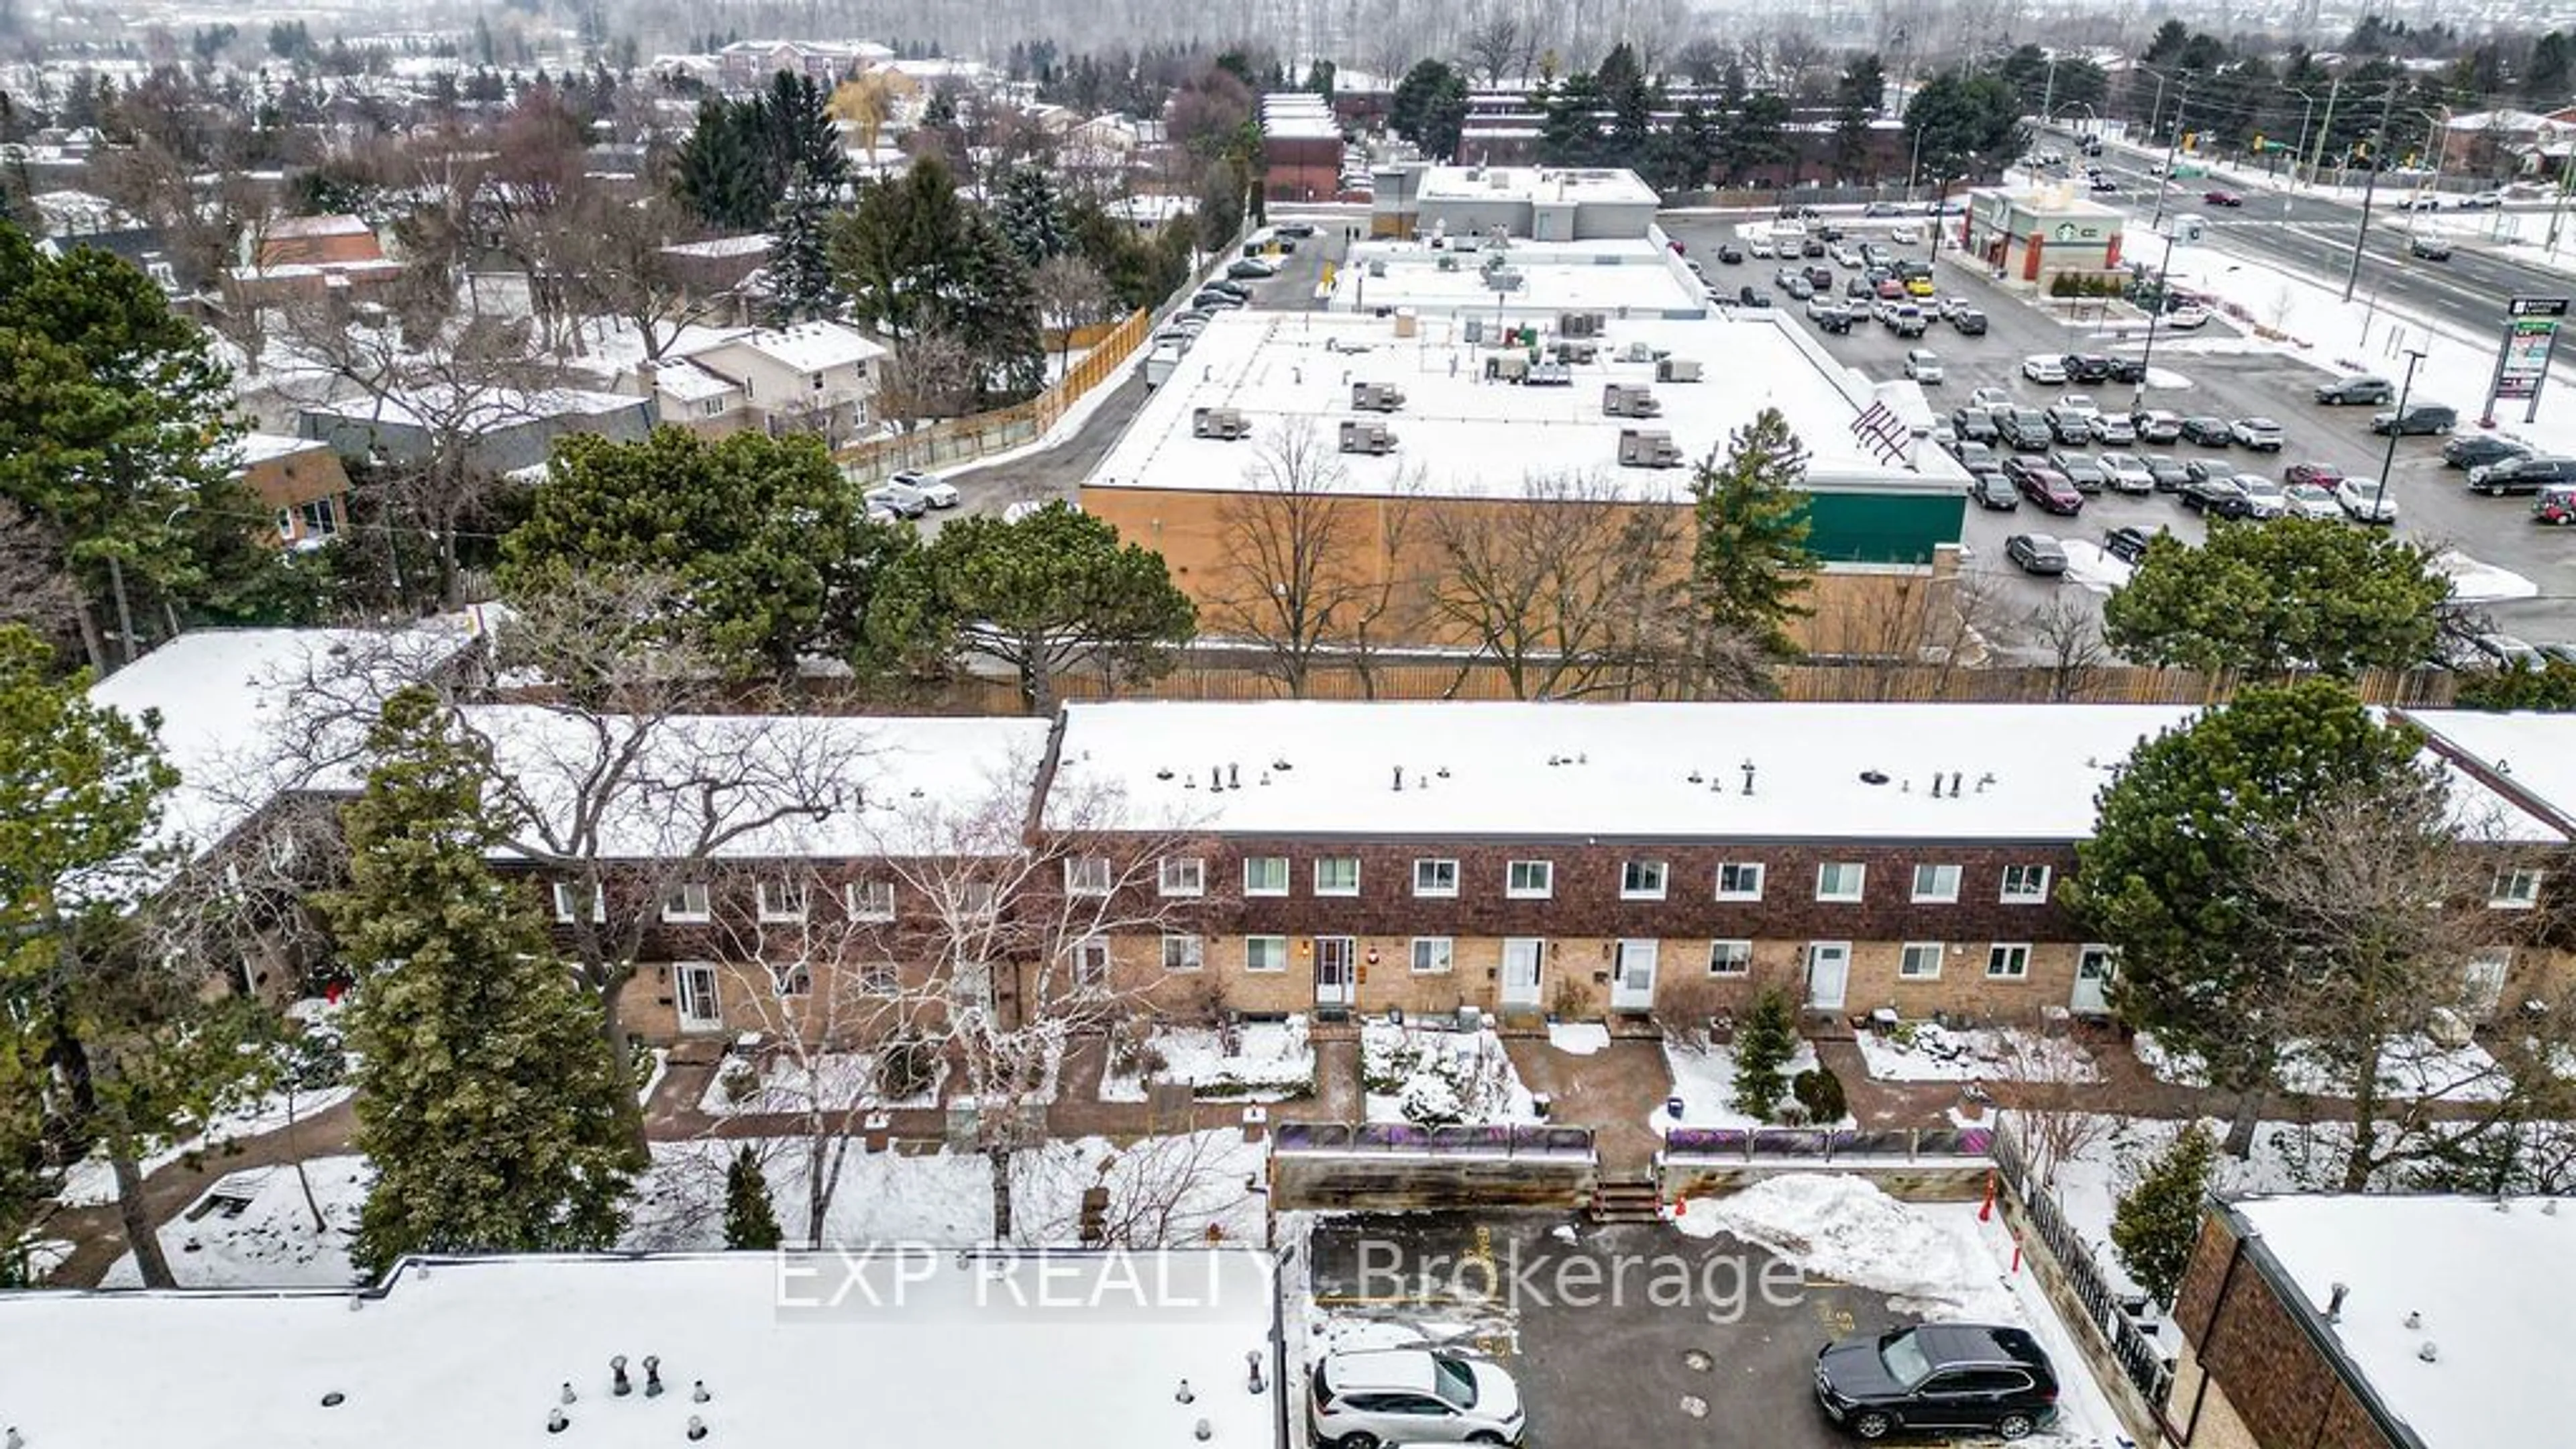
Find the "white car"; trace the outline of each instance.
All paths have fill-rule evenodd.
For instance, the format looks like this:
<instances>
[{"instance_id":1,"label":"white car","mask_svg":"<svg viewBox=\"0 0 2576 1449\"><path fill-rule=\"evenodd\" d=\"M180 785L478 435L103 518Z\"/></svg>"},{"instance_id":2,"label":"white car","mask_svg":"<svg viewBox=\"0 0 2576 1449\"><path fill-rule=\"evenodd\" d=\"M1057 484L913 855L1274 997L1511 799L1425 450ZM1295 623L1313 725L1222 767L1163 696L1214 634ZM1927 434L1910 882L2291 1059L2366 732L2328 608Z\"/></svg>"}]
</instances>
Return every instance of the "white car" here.
<instances>
[{"instance_id":1,"label":"white car","mask_svg":"<svg viewBox=\"0 0 2576 1449\"><path fill-rule=\"evenodd\" d=\"M1928 385L1939 385L1943 379L1943 366L1937 354L1931 350L1917 348L1907 353L1904 365L1905 376L1919 384Z\"/></svg>"},{"instance_id":2,"label":"white car","mask_svg":"<svg viewBox=\"0 0 2576 1449\"><path fill-rule=\"evenodd\" d=\"M2021 364L2021 374L2027 380L2045 385L2061 385L2067 380L2061 359L2052 355L2036 354L2025 357Z\"/></svg>"},{"instance_id":3,"label":"white car","mask_svg":"<svg viewBox=\"0 0 2576 1449\"><path fill-rule=\"evenodd\" d=\"M1462 1442L1518 1444L1527 1422L1517 1383L1503 1369L1485 1360L1427 1349L1391 1349L1330 1353L1312 1367L1308 1399L1309 1424L1315 1440L1336 1449L1378 1449L1381 1445Z\"/></svg>"},{"instance_id":4,"label":"white car","mask_svg":"<svg viewBox=\"0 0 2576 1449\"><path fill-rule=\"evenodd\" d=\"M2092 395L2080 393L2064 393L2058 400L2058 406L2072 412L2081 413L2089 417L2098 417L2102 412Z\"/></svg>"},{"instance_id":5,"label":"white car","mask_svg":"<svg viewBox=\"0 0 2576 1449\"><path fill-rule=\"evenodd\" d=\"M911 488L920 494L928 507L942 510L956 508L962 500L958 488L935 475L906 469L893 475L892 482Z\"/></svg>"},{"instance_id":6,"label":"white car","mask_svg":"<svg viewBox=\"0 0 2576 1449\"><path fill-rule=\"evenodd\" d=\"M1838 267L1857 270L1863 266L1863 260L1858 252L1846 246L1836 244L1829 249L1829 258Z\"/></svg>"},{"instance_id":7,"label":"white car","mask_svg":"<svg viewBox=\"0 0 2576 1449\"><path fill-rule=\"evenodd\" d=\"M2375 479L2347 476L2336 481L2333 496L2345 515L2357 521L2368 523L2393 524L2398 516L2398 504L2393 494Z\"/></svg>"},{"instance_id":8,"label":"white car","mask_svg":"<svg viewBox=\"0 0 2576 1449\"><path fill-rule=\"evenodd\" d=\"M2168 329L2193 330L2203 327L2209 322L2211 314L2205 308L2194 305L2185 305L2165 315L2164 324Z\"/></svg>"},{"instance_id":9,"label":"white car","mask_svg":"<svg viewBox=\"0 0 2576 1449\"><path fill-rule=\"evenodd\" d=\"M1891 243L1899 245L1914 245L1919 243L1921 232L1914 226L1909 224L1894 227L1889 234Z\"/></svg>"},{"instance_id":10,"label":"white car","mask_svg":"<svg viewBox=\"0 0 2576 1449\"><path fill-rule=\"evenodd\" d=\"M2344 511L2336 495L2324 487L2311 483L2291 485L2285 488L2289 516L2320 520L2336 520L2343 517Z\"/></svg>"},{"instance_id":11,"label":"white car","mask_svg":"<svg viewBox=\"0 0 2576 1449\"><path fill-rule=\"evenodd\" d=\"M1750 238L1746 246L1751 256L1755 258L1766 259L1774 257L1775 249L1772 240L1767 235Z\"/></svg>"},{"instance_id":12,"label":"white car","mask_svg":"<svg viewBox=\"0 0 2576 1449\"><path fill-rule=\"evenodd\" d=\"M2247 516L2259 520L2283 517L2290 509L2290 499L2281 485L2267 478L2251 474L2237 474L2231 478L2244 495Z\"/></svg>"},{"instance_id":13,"label":"white car","mask_svg":"<svg viewBox=\"0 0 2576 1449\"><path fill-rule=\"evenodd\" d=\"M2107 451L2097 455L2097 461L2108 477L2111 489L2120 493L2143 495L2153 493L2155 484L2154 475L2143 459L2131 452Z\"/></svg>"},{"instance_id":14,"label":"white car","mask_svg":"<svg viewBox=\"0 0 2576 1449\"><path fill-rule=\"evenodd\" d=\"M2014 406L2013 400L2006 389L1990 386L1983 386L1973 390L1968 400L1968 406L1986 410Z\"/></svg>"}]
</instances>

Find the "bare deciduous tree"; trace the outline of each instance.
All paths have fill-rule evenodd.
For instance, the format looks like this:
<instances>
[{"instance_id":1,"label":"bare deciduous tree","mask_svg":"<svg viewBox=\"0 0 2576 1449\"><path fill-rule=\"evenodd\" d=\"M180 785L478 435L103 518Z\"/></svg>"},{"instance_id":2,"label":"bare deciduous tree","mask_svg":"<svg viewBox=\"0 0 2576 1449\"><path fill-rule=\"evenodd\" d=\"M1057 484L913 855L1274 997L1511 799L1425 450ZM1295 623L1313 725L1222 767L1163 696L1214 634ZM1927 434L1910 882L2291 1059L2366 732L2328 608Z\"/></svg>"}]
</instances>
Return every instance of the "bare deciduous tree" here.
<instances>
[{"instance_id":1,"label":"bare deciduous tree","mask_svg":"<svg viewBox=\"0 0 2576 1449\"><path fill-rule=\"evenodd\" d=\"M1371 661L1400 621L1394 618L1413 593L1400 578L1406 530L1413 513L1410 497L1356 496L1347 489L1348 475L1330 441L1309 422L1296 419L1262 436L1239 489L1226 495L1217 512L1222 579L1210 607L1212 632L1241 636L1261 650L1263 671L1295 697L1306 697L1315 670L1331 658L1348 657L1367 679Z\"/></svg>"},{"instance_id":2,"label":"bare deciduous tree","mask_svg":"<svg viewBox=\"0 0 2576 1449\"><path fill-rule=\"evenodd\" d=\"M2109 654L2103 640L2097 611L2062 595L2052 595L2046 602L2029 611L2022 620L2036 645L2042 650L2049 677L2049 698L2056 703L2085 698L2090 693Z\"/></svg>"},{"instance_id":3,"label":"bare deciduous tree","mask_svg":"<svg viewBox=\"0 0 2576 1449\"><path fill-rule=\"evenodd\" d=\"M1102 322L1114 313L1115 300L1099 270L1081 256L1060 255L1047 258L1032 271L1031 284L1043 320L1060 333L1059 372L1068 365L1075 331Z\"/></svg>"},{"instance_id":4,"label":"bare deciduous tree","mask_svg":"<svg viewBox=\"0 0 2576 1449\"><path fill-rule=\"evenodd\" d=\"M1488 85L1498 85L1510 74L1522 55L1523 37L1518 17L1502 3L1492 3L1480 8L1468 25L1463 38L1462 53L1483 76Z\"/></svg>"},{"instance_id":5,"label":"bare deciduous tree","mask_svg":"<svg viewBox=\"0 0 2576 1449\"><path fill-rule=\"evenodd\" d=\"M937 419L961 416L971 409L977 390L977 367L972 351L961 338L944 329L924 328L898 340L882 364L875 404L878 415L913 429Z\"/></svg>"}]
</instances>

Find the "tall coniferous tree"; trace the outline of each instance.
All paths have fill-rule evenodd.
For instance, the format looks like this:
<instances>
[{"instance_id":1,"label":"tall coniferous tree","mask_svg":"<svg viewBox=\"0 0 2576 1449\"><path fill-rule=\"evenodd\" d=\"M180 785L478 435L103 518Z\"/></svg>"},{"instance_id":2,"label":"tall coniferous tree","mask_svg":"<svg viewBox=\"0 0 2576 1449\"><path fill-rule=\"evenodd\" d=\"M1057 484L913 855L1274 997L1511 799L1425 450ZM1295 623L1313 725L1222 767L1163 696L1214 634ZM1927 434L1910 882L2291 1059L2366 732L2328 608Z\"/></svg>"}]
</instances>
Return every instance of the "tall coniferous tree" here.
<instances>
[{"instance_id":1,"label":"tall coniferous tree","mask_svg":"<svg viewBox=\"0 0 2576 1449\"><path fill-rule=\"evenodd\" d=\"M1818 564L1807 543L1810 527L1804 490L1806 452L1778 409L1766 408L1731 437L1727 457L1704 460L1692 485L1696 531L1689 586L1700 623L1716 632L1740 634L1783 656L1798 652L1786 629L1789 622L1813 613L1804 598Z\"/></svg>"},{"instance_id":2,"label":"tall coniferous tree","mask_svg":"<svg viewBox=\"0 0 2576 1449\"><path fill-rule=\"evenodd\" d=\"M609 1247L622 1225L621 1204L637 1162L615 1100L624 1078L612 1068L594 1007L558 959L522 891L497 879L486 858L508 835L484 802L485 764L451 733L435 696L415 687L390 699L370 736L372 765L365 792L346 809L350 884L324 903L349 961L360 973L345 1040L358 1055L356 1144L376 1170L353 1252L360 1269L377 1274L407 1253L580 1251Z\"/></svg>"}]
</instances>

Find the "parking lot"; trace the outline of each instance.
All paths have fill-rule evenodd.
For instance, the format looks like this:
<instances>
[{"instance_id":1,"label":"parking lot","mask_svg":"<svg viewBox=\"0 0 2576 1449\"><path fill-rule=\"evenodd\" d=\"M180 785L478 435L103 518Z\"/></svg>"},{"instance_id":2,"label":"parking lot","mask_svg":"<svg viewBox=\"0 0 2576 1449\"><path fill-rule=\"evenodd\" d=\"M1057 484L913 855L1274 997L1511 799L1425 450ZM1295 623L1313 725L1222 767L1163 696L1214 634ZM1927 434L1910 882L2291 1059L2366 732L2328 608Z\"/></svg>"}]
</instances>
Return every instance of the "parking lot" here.
<instances>
[{"instance_id":1,"label":"parking lot","mask_svg":"<svg viewBox=\"0 0 2576 1449\"><path fill-rule=\"evenodd\" d=\"M1584 1226L1577 1246L1554 1235L1560 1213L1334 1218L1318 1224L1309 1248L1315 1302L1335 1317L1380 1321L1399 1334L1371 1344L1389 1347L1416 1326L1424 1340L1463 1341L1500 1362L1518 1381L1529 1410L1529 1446L1689 1444L1774 1449L1832 1449L1849 1444L1816 1410L1812 1385L1816 1351L1831 1338L1895 1325L1883 1294L1801 1276L1795 1267L1729 1236L1691 1238L1661 1224ZM1620 1304L1579 1306L1546 1289L1567 1259L1613 1260L1672 1258L1718 1289L1687 1304L1658 1306L1631 1280ZM1541 1286L1506 1311L1441 1292L1391 1294L1359 1261L1363 1243L1382 1266L1392 1251L1407 1265L1437 1265L1418 1283L1483 1285L1487 1271ZM1766 1297L1758 1285L1766 1272L1795 1289ZM1741 1282L1740 1313L1727 1313L1731 1285Z\"/></svg>"},{"instance_id":2,"label":"parking lot","mask_svg":"<svg viewBox=\"0 0 2576 1449\"><path fill-rule=\"evenodd\" d=\"M2308 460L2363 477L2379 476L2387 441L2368 432L2371 406L2332 407L2315 404L2312 389L2340 369L2249 347L2222 318L2193 334L2158 333L2151 363L2188 386L2147 389L2145 405L2185 414L2266 415L2282 423L2288 440L2279 455L2178 445L2128 449L2180 456L2221 451L2236 467L2278 480L2284 466ZM2023 356L2081 351L2136 357L2144 337L2061 324L2002 292L1975 269L1943 261L1935 270L1940 292L1962 297L1986 313L1991 330L1977 339L1936 323L1922 343L1907 342L1878 324L1862 321L1847 335L1821 335L1828 352L1874 379L1899 377L1907 348L1927 344L1943 357L1945 381L1925 391L1944 415L1980 386L2003 387L2017 401L2044 408L2068 390L2090 393L2105 411L2127 411L2139 389L2122 383L2060 388L2030 383L2019 372ZM2451 548L2534 581L2542 597L2489 606L2496 626L2536 642L2576 639L2576 594L2557 586L2576 541L2563 530L2534 527L2524 498L2485 498L2467 493L2464 474L2440 464L2441 437L2399 439L2387 485L2400 510L2397 535L2431 546ZM2202 519L2170 494L2131 497L2090 495L2079 517L2053 517L2026 505L2010 514L1969 507L1965 527L1966 563L1987 599L1985 634L2006 658L2046 659L2051 647L2034 626L2032 614L2053 596L2071 597L2097 612L2101 595L2079 584L2025 576L2004 560L2004 538L2024 530L2095 542L2115 526L2165 527L2190 542L2202 537ZM1734 219L1673 215L1664 225L1705 267L1711 282L1730 294L1748 281L1769 290L1775 262L1720 265L1716 246L1737 233ZM2419 376L2413 400L2469 405L2483 380ZM1807 326L1799 306L1774 293L1796 325ZM1897 249L1901 255L1924 256L1919 247Z\"/></svg>"}]
</instances>

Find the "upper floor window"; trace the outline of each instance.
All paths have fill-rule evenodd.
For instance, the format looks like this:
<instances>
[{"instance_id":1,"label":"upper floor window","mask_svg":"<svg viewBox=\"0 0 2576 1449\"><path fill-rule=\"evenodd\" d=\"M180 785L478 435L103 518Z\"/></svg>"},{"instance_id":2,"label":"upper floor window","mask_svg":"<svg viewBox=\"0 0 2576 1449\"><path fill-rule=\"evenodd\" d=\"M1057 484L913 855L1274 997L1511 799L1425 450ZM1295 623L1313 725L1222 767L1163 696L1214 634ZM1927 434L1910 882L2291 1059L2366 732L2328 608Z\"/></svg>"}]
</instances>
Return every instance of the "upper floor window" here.
<instances>
[{"instance_id":1,"label":"upper floor window","mask_svg":"<svg viewBox=\"0 0 2576 1449\"><path fill-rule=\"evenodd\" d=\"M1459 864L1455 859L1416 859L1413 864L1413 893L1418 897L1454 897L1458 894Z\"/></svg>"},{"instance_id":2,"label":"upper floor window","mask_svg":"<svg viewBox=\"0 0 2576 1449\"><path fill-rule=\"evenodd\" d=\"M2045 864L2016 864L2004 866L2001 899L2004 903L2044 903L2047 899L2052 870Z\"/></svg>"},{"instance_id":3,"label":"upper floor window","mask_svg":"<svg viewBox=\"0 0 2576 1449\"><path fill-rule=\"evenodd\" d=\"M1159 870L1160 894L1173 897L1195 897L1203 894L1205 885L1205 860L1195 857L1174 857L1161 860Z\"/></svg>"},{"instance_id":4,"label":"upper floor window","mask_svg":"<svg viewBox=\"0 0 2576 1449\"><path fill-rule=\"evenodd\" d=\"M1553 862L1544 860L1516 860L1507 864L1506 895L1518 899L1542 899L1552 896Z\"/></svg>"},{"instance_id":5,"label":"upper floor window","mask_svg":"<svg viewBox=\"0 0 2576 1449\"><path fill-rule=\"evenodd\" d=\"M845 889L845 900L848 913L852 919L864 921L891 921L895 914L895 886L892 880L864 880L849 883Z\"/></svg>"},{"instance_id":6,"label":"upper floor window","mask_svg":"<svg viewBox=\"0 0 2576 1449\"><path fill-rule=\"evenodd\" d=\"M1864 897L1866 864L1854 862L1829 862L1819 865L1815 898L1821 901L1858 902Z\"/></svg>"},{"instance_id":7,"label":"upper floor window","mask_svg":"<svg viewBox=\"0 0 2576 1449\"><path fill-rule=\"evenodd\" d=\"M762 922L791 922L804 920L807 913L807 898L805 886L800 881L763 881L757 884L757 913Z\"/></svg>"},{"instance_id":8,"label":"upper floor window","mask_svg":"<svg viewBox=\"0 0 2576 1449\"><path fill-rule=\"evenodd\" d=\"M2492 907L2504 909L2527 909L2535 906L2543 874L2539 870L2527 868L2505 868L2495 872L2491 885L2489 903Z\"/></svg>"},{"instance_id":9,"label":"upper floor window","mask_svg":"<svg viewBox=\"0 0 2576 1449\"><path fill-rule=\"evenodd\" d=\"M1068 858L1064 864L1065 887L1069 894L1091 896L1105 895L1109 893L1111 882L1111 862L1105 857L1088 856Z\"/></svg>"},{"instance_id":10,"label":"upper floor window","mask_svg":"<svg viewBox=\"0 0 2576 1449\"><path fill-rule=\"evenodd\" d=\"M1764 866L1756 862L1728 862L1717 866L1716 895L1719 900L1756 901L1762 899L1764 883Z\"/></svg>"},{"instance_id":11,"label":"upper floor window","mask_svg":"<svg viewBox=\"0 0 2576 1449\"><path fill-rule=\"evenodd\" d=\"M1624 863L1622 869L1621 894L1623 899L1638 900L1660 900L1666 897L1667 864L1658 860L1631 860Z\"/></svg>"},{"instance_id":12,"label":"upper floor window","mask_svg":"<svg viewBox=\"0 0 2576 1449\"><path fill-rule=\"evenodd\" d=\"M1314 892L1320 896L1356 896L1360 888L1360 860L1356 857L1321 857L1314 862Z\"/></svg>"},{"instance_id":13,"label":"upper floor window","mask_svg":"<svg viewBox=\"0 0 2576 1449\"><path fill-rule=\"evenodd\" d=\"M569 923L575 920L576 912L577 888L574 884L557 882L551 886L554 919L560 922ZM591 910L590 919L594 922L604 922L606 917L603 887L595 885L591 894Z\"/></svg>"},{"instance_id":14,"label":"upper floor window","mask_svg":"<svg viewBox=\"0 0 2576 1449\"><path fill-rule=\"evenodd\" d=\"M666 890L662 905L662 919L671 922L705 922L711 915L709 887L703 883L688 882L674 884Z\"/></svg>"},{"instance_id":15,"label":"upper floor window","mask_svg":"<svg viewBox=\"0 0 2576 1449\"><path fill-rule=\"evenodd\" d=\"M1919 903L1940 903L1955 902L1959 895L1961 868L1953 864L1916 864L1913 874L1912 901Z\"/></svg>"},{"instance_id":16,"label":"upper floor window","mask_svg":"<svg viewBox=\"0 0 2576 1449\"><path fill-rule=\"evenodd\" d=\"M1277 856L1247 857L1243 864L1245 896L1285 896L1288 892L1289 863L1286 857Z\"/></svg>"}]
</instances>

